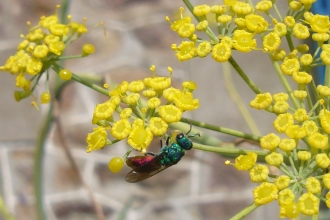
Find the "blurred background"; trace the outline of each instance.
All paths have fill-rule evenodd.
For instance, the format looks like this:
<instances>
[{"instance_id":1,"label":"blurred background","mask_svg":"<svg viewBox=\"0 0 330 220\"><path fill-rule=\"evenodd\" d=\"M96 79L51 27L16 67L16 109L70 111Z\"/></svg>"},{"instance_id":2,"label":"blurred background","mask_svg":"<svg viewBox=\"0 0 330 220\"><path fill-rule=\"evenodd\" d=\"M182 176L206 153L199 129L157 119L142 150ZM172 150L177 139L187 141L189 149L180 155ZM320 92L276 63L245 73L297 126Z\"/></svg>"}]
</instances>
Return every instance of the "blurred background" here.
<instances>
[{"instance_id":1,"label":"blurred background","mask_svg":"<svg viewBox=\"0 0 330 220\"><path fill-rule=\"evenodd\" d=\"M52 123L44 150L43 173L42 180L46 215L52 220L98 219L94 206L98 204L101 209L105 219L158 219L196 219L211 220L228 219L245 207L253 202L252 189L258 185L250 183L248 172L238 172L234 167L223 165L226 159L216 154L196 150L192 150L176 165L141 183L132 184L125 182L125 176L131 169L126 168L117 174L110 173L106 165L112 157L124 155L128 148L123 141L102 150L86 154L86 134L92 131L91 119L95 105L104 101L105 97L90 89L76 83L71 83L64 89L58 111L61 130ZM185 80L193 80L199 85L194 94L200 100L200 108L191 113L185 113L185 117L251 133L238 108L228 91L231 80L246 105L254 98L254 94L234 71L225 77L222 65L213 61L210 56L203 59L198 58L181 63L177 59L171 49L171 43L180 44L180 38L170 30L169 25L164 19L167 14L173 22L179 15L179 7L184 6L183 1L153 0L72 0L69 9L73 21L81 21L86 16L89 33L73 44L67 54L79 54L84 43L93 43L97 52L87 58L67 61L64 66L77 74L96 74L105 78L106 82L119 83L123 80L131 81L150 76L149 65L156 65L158 75L168 76L167 65L173 68L173 83L178 86ZM33 182L34 178L33 169L36 141L42 129L42 122L46 115L48 106L41 106L40 112L30 105L30 98L17 103L13 96L15 89L15 77L3 71L0 82L0 178L1 194L10 212L19 220L30 220L37 219ZM0 0L0 62L2 66L9 56L16 53L17 44L21 41L19 36L28 32L27 20L36 25L41 16L54 14L55 4L61 4L60 0L16 0L12 1ZM283 90L267 56L259 50L246 54L233 53L233 56L248 75L262 90L275 93ZM274 130L271 125L275 116L262 111L249 109L263 135ZM278 205L274 202L255 211L245 219L279 219ZM207 132L226 142L234 142L236 138L223 134ZM196 0L192 4L222 4L222 1ZM277 1L281 11L285 13L286 1ZM159 140L155 140L151 149L159 150ZM106 36L102 27L93 27L101 22L105 22ZM69 148L70 154L64 149L61 141L65 141ZM40 85L37 92L45 92L45 87ZM251 148L247 143L241 147ZM72 167L72 160L77 166Z\"/></svg>"}]
</instances>

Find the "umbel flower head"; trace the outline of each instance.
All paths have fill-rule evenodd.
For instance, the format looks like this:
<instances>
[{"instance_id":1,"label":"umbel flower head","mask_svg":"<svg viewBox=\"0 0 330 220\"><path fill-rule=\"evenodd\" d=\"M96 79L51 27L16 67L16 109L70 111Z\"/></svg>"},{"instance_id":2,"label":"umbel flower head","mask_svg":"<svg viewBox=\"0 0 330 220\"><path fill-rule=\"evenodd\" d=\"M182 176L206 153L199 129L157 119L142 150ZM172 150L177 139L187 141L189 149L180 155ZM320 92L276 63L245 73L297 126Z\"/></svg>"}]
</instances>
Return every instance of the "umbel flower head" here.
<instances>
[{"instance_id":1,"label":"umbel flower head","mask_svg":"<svg viewBox=\"0 0 330 220\"><path fill-rule=\"evenodd\" d=\"M28 23L30 30L26 35L21 34L22 41L18 44L16 54L9 57L4 65L0 66L0 70L8 72L11 74L16 76L16 86L19 90L15 91L15 97L16 101L19 101L30 96L34 91L42 74L47 73L47 85L50 72L51 69L58 73L60 78L64 80L68 80L72 78L72 74L69 70L62 68L57 61L66 59L63 55L66 49L69 45L88 31L84 20L84 23L80 23L71 21L71 16L68 14L68 20L66 24L60 22L56 12L54 15L41 17L38 25L32 27L29 21ZM95 51L94 46L90 44L85 44L82 48L82 53L76 58L87 56ZM40 96L40 104L49 103L44 101L44 97ZM37 108L35 99L34 97L33 103Z\"/></svg>"},{"instance_id":2,"label":"umbel flower head","mask_svg":"<svg viewBox=\"0 0 330 220\"><path fill-rule=\"evenodd\" d=\"M133 148L139 151L145 152L147 148L150 144L154 136L162 136L167 132L169 124L177 122L181 119L182 115L185 111L192 111L199 107L198 99L194 99L192 92L198 87L194 82L190 81L183 82L181 90L171 87L171 82L172 70L169 66L168 70L171 76L167 77L157 76L155 66L151 66L152 77L130 82L124 81L109 92L110 99L103 103L96 105L91 123L98 125L100 129L94 129L94 132L89 134L86 140L88 144L87 151L88 152L102 148L107 145L126 139L128 144ZM111 131L109 136L104 134L107 129ZM100 137L100 140L95 140Z\"/></svg>"}]
</instances>

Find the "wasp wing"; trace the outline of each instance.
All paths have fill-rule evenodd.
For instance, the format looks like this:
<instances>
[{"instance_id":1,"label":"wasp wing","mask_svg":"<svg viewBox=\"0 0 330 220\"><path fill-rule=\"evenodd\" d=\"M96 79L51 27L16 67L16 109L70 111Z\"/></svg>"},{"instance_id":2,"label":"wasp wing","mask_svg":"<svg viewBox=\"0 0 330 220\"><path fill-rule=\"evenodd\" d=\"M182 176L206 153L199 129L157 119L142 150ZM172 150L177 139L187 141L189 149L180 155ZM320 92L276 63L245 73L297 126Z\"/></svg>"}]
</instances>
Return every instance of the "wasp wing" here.
<instances>
[{"instance_id":1,"label":"wasp wing","mask_svg":"<svg viewBox=\"0 0 330 220\"><path fill-rule=\"evenodd\" d=\"M151 156L139 156L128 158L127 162L126 160L127 165L131 167L133 170L129 172L126 176L126 181L132 183L134 183L142 181L162 171L171 166L172 165L168 166L161 165L160 160L166 155L164 154L159 154L161 155ZM140 166L136 166L133 162L137 160L142 160L147 161ZM153 157L151 158L145 158L147 157Z\"/></svg>"}]
</instances>

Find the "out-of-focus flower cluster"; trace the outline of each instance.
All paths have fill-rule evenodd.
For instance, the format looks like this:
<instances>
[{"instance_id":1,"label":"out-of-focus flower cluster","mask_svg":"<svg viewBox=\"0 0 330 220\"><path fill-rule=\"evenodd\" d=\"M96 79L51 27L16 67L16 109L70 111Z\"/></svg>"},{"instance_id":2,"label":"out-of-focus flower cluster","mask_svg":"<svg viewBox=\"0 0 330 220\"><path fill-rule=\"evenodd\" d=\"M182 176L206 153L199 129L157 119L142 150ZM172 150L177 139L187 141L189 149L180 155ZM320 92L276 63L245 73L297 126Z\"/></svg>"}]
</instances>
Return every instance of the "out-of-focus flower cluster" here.
<instances>
[{"instance_id":1,"label":"out-of-focus flower cluster","mask_svg":"<svg viewBox=\"0 0 330 220\"><path fill-rule=\"evenodd\" d=\"M71 79L72 73L68 70L60 71L64 69L56 62L66 59L62 55L68 46L88 31L84 23L72 22L69 14L67 24L60 23L56 12L54 15L41 17L38 25L32 27L29 21L28 24L30 27L29 33L25 35L21 34L22 41L17 47L17 53L14 55L9 57L4 65L0 66L0 70L8 72L16 76L16 87L21 89L15 92L15 99L19 101L30 96L33 92L38 83L39 80L43 73L47 72L47 83L48 85L49 70L52 69L59 74L60 77L65 80ZM86 56L95 52L94 46L90 44L84 44L81 55L74 57L76 58ZM50 100L50 95L49 90L41 94L41 103L48 103ZM35 99L32 103L36 106ZM57 6L58 9L61 6Z\"/></svg>"},{"instance_id":2,"label":"out-of-focus flower cluster","mask_svg":"<svg viewBox=\"0 0 330 220\"><path fill-rule=\"evenodd\" d=\"M173 44L172 48L181 62L197 57L203 58L210 54L215 61L224 62L232 59L232 50L243 52L261 51L269 56L287 92L272 95L268 92L257 94L255 99L250 102L251 107L259 110L264 109L276 116L273 125L277 133L271 133L264 136L260 139L260 147L268 151L265 161L268 165L257 164L257 154L252 152L237 157L234 165L238 170L248 170L252 182L261 183L253 192L255 205L264 205L277 199L280 209L280 217L296 218L301 214L310 216L318 214L321 200L330 208L330 183L330 174L327 169L330 165L329 152L330 116L329 106L330 102L330 82L316 86L311 73L313 67L330 64L329 30L330 24L328 16L313 14L309 10L315 0L288 0L288 12L283 18L279 12L274 0L259 0L254 7L245 1L233 0L224 0L224 5L202 5L196 6L191 9L198 23L194 24L190 17L184 17L181 8L181 18L173 22L166 16L166 20L171 23L171 29L181 37L186 39L179 45ZM311 52L306 44L293 45L293 38L300 40L310 39L317 43L316 52ZM293 92L287 80L292 79L297 85ZM203 31L211 39L203 39L196 34ZM285 39L289 46L289 50L283 49L282 43ZM213 33L212 26L215 20L217 30ZM262 42L261 46L257 45L257 37L261 38ZM271 174L269 166L275 167ZM231 164L228 160L225 164Z\"/></svg>"},{"instance_id":3,"label":"out-of-focus flower cluster","mask_svg":"<svg viewBox=\"0 0 330 220\"><path fill-rule=\"evenodd\" d=\"M285 70L285 74L291 75L290 63L293 67L302 66L314 66L321 63L326 64L330 64L330 50L328 45L323 45L323 42L329 39L328 29L330 24L328 16L320 15L314 15L308 11L312 4L315 0L288 1L288 14L283 18L278 12L275 1L267 0L259 1L254 7L245 1L231 0L225 0L223 5L201 5L193 7L193 12L199 23L194 24L191 18L182 16L183 8L181 8L181 18L173 22L167 17L165 19L171 23L171 29L175 32L182 38L186 39L179 45L173 44L172 48L176 53L177 58L181 61L189 60L195 57L203 58L211 54L212 58L219 62L226 62L231 56L232 50L236 50L240 52L249 52L262 49L264 52L268 52L276 61L283 61ZM285 50L281 48L282 39L292 36L303 41L312 35L312 39L319 44L320 56L321 60L308 53L308 47L298 47L293 50L286 56ZM205 32L211 39L204 39L198 36L198 32ZM262 45L258 46L256 39L259 35L262 40ZM217 35L212 30L214 22L217 24ZM274 11L278 13L274 17L270 14Z\"/></svg>"},{"instance_id":4,"label":"out-of-focus flower cluster","mask_svg":"<svg viewBox=\"0 0 330 220\"><path fill-rule=\"evenodd\" d=\"M171 80L172 70L169 66L170 77L164 77L156 76L155 67L151 65L153 76L141 80L129 82L124 81L116 88L109 93L110 99L104 103L98 104L95 108L92 123L98 125L93 132L89 134L86 140L88 144L87 148L87 152L100 149L106 146L127 138L127 142L130 146L139 151L146 152L146 148L148 147L154 136L163 136L168 129L168 125L172 123L177 122L181 119L182 113L186 111L191 111L199 107L198 99L194 99L192 92L198 87L193 81L187 81L182 84L182 90L171 87ZM108 139L107 129L112 137Z\"/></svg>"}]
</instances>

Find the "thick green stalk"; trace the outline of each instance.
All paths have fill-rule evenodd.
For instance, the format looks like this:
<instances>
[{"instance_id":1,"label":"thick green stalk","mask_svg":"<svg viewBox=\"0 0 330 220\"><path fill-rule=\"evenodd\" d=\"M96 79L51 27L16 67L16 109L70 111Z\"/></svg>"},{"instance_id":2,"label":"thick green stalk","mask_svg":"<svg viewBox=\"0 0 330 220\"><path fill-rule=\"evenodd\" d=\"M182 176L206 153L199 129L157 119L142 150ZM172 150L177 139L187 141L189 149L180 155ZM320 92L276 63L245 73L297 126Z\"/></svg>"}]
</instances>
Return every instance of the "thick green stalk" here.
<instances>
[{"instance_id":1,"label":"thick green stalk","mask_svg":"<svg viewBox=\"0 0 330 220\"><path fill-rule=\"evenodd\" d=\"M255 203L252 203L237 214L230 219L231 220L238 220L242 219L252 212L257 208L258 208L257 204L256 206Z\"/></svg>"},{"instance_id":2,"label":"thick green stalk","mask_svg":"<svg viewBox=\"0 0 330 220\"><path fill-rule=\"evenodd\" d=\"M193 125L199 127L204 128L210 130L216 131L218 132L227 134L241 138L242 138L253 141L259 142L260 137L255 135L248 134L243 132L227 128L219 126L212 125L207 123L197 121L190 119L183 118L182 117L181 122L187 123L187 121Z\"/></svg>"},{"instance_id":3,"label":"thick green stalk","mask_svg":"<svg viewBox=\"0 0 330 220\"><path fill-rule=\"evenodd\" d=\"M228 61L231 65L237 72L246 83L252 90L255 94L259 94L262 93L262 92L254 82L250 80L250 79L241 68L234 59L235 58L231 57L228 60Z\"/></svg>"},{"instance_id":4,"label":"thick green stalk","mask_svg":"<svg viewBox=\"0 0 330 220\"><path fill-rule=\"evenodd\" d=\"M40 132L36 145L34 163L34 167L33 171L34 175L33 181L34 179L34 187L36 200L37 214L39 220L46 220L47 218L45 214L44 207L43 186L43 176L44 148L44 144L48 135L50 129L50 125L53 119L53 105L54 104L50 103L48 112Z\"/></svg>"}]
</instances>

